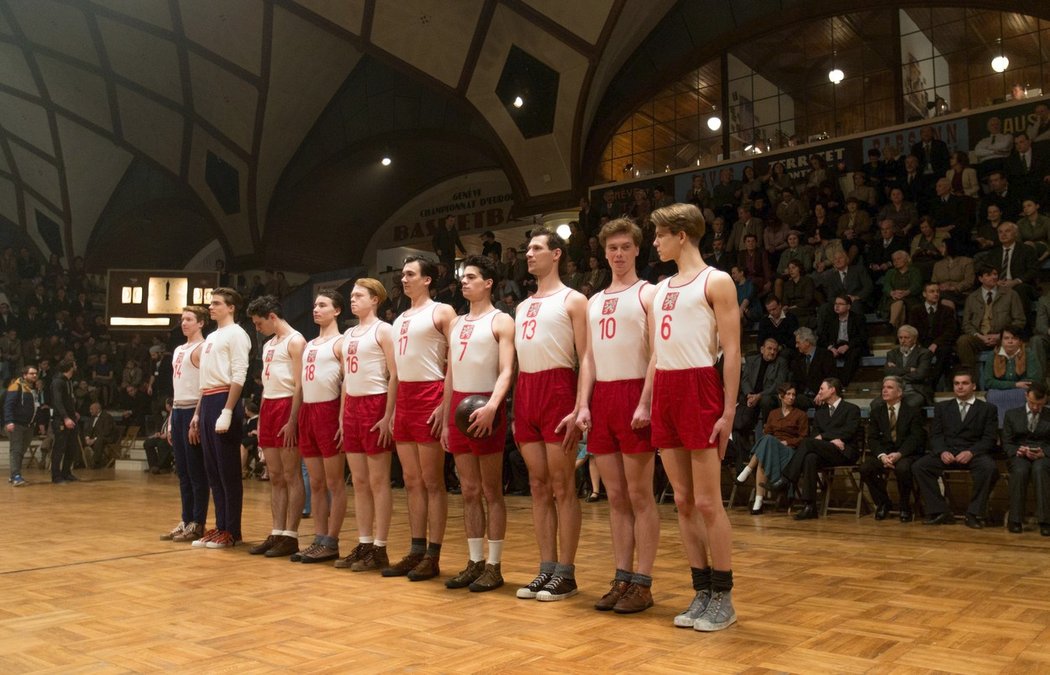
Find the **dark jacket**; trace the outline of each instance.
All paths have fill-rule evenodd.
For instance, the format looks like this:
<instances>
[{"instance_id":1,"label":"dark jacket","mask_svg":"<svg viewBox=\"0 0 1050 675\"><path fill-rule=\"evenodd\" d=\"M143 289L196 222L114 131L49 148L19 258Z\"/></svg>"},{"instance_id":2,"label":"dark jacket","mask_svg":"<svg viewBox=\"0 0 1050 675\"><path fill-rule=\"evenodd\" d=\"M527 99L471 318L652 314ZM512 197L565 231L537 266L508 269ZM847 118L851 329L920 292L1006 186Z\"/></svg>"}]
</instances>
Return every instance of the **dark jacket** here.
<instances>
[{"instance_id":1,"label":"dark jacket","mask_svg":"<svg viewBox=\"0 0 1050 675\"><path fill-rule=\"evenodd\" d=\"M76 404L71 381L60 373L52 379L51 390L51 405L54 411L52 419L53 424L61 426L66 418L76 421L77 417Z\"/></svg>"},{"instance_id":2,"label":"dark jacket","mask_svg":"<svg viewBox=\"0 0 1050 675\"><path fill-rule=\"evenodd\" d=\"M16 378L8 388L5 394L3 410L3 421L5 425L11 423L22 426L30 426L34 417L36 408L32 388L21 378Z\"/></svg>"},{"instance_id":3,"label":"dark jacket","mask_svg":"<svg viewBox=\"0 0 1050 675\"><path fill-rule=\"evenodd\" d=\"M805 355L799 353L791 360L791 380L798 389L798 393L812 395L818 391L822 380L835 374L835 361L831 354L828 350L816 346L812 362L807 366Z\"/></svg>"},{"instance_id":4,"label":"dark jacket","mask_svg":"<svg viewBox=\"0 0 1050 675\"><path fill-rule=\"evenodd\" d=\"M1045 453L1050 454L1050 411L1045 410L1040 414L1034 432L1028 431L1027 404L1006 411L1003 426L1003 448L1008 458L1015 457L1019 446L1040 447Z\"/></svg>"},{"instance_id":5,"label":"dark jacket","mask_svg":"<svg viewBox=\"0 0 1050 675\"><path fill-rule=\"evenodd\" d=\"M928 348L933 343L937 343L937 355L943 359L945 354L954 349L959 330L958 321L954 310L940 302L932 317L928 313L925 303L911 309L909 313L909 322L919 333L918 341L921 346Z\"/></svg>"},{"instance_id":6,"label":"dark jacket","mask_svg":"<svg viewBox=\"0 0 1050 675\"><path fill-rule=\"evenodd\" d=\"M998 413L995 405L976 399L968 412L965 420L960 419L959 403L953 398L935 405L931 434L930 453L937 455L947 451L955 455L967 450L971 451L974 455L989 453L995 446L998 424Z\"/></svg>"},{"instance_id":7,"label":"dark jacket","mask_svg":"<svg viewBox=\"0 0 1050 675\"><path fill-rule=\"evenodd\" d=\"M857 446L857 438L860 427L861 416L859 407L847 401L840 399L832 416L829 405L822 405L816 409L810 432L811 437L820 436L824 441L841 440L845 446L842 452L844 456L851 461L856 461L859 456L859 450Z\"/></svg>"},{"instance_id":8,"label":"dark jacket","mask_svg":"<svg viewBox=\"0 0 1050 675\"><path fill-rule=\"evenodd\" d=\"M899 451L903 457L922 454L925 445L924 410L908 405L901 401L897 417L896 432L897 441L893 441L889 424L888 407L882 402L872 406L867 427L867 441L869 454L874 457Z\"/></svg>"}]
</instances>

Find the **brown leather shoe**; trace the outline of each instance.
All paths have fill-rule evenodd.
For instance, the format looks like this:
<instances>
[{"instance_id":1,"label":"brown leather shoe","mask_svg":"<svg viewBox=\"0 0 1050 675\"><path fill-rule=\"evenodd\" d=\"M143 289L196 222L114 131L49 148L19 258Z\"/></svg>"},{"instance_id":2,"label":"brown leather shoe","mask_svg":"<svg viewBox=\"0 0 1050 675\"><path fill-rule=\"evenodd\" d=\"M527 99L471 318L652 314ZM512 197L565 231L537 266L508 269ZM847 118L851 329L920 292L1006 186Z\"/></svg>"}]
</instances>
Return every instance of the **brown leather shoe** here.
<instances>
[{"instance_id":1,"label":"brown leather shoe","mask_svg":"<svg viewBox=\"0 0 1050 675\"><path fill-rule=\"evenodd\" d=\"M615 605L613 611L619 614L627 614L640 612L653 606L654 605L650 587L632 583L628 589Z\"/></svg>"},{"instance_id":2,"label":"brown leather shoe","mask_svg":"<svg viewBox=\"0 0 1050 675\"><path fill-rule=\"evenodd\" d=\"M440 573L438 556L424 555L420 562L406 575L410 581L419 581L431 579L437 577Z\"/></svg>"},{"instance_id":3,"label":"brown leather shoe","mask_svg":"<svg viewBox=\"0 0 1050 675\"><path fill-rule=\"evenodd\" d=\"M469 587L470 592L484 592L494 590L500 587L505 583L501 573L501 563L486 564L483 572Z\"/></svg>"},{"instance_id":4,"label":"brown leather shoe","mask_svg":"<svg viewBox=\"0 0 1050 675\"><path fill-rule=\"evenodd\" d=\"M599 611L609 611L613 610L617 603L626 593L631 585L630 582L614 580L611 584L611 588L595 605L595 609Z\"/></svg>"},{"instance_id":5,"label":"brown leather shoe","mask_svg":"<svg viewBox=\"0 0 1050 675\"><path fill-rule=\"evenodd\" d=\"M334 567L342 569L352 568L353 564L366 558L373 545L370 543L359 543L346 557L338 560L334 563Z\"/></svg>"},{"instance_id":6,"label":"brown leather shoe","mask_svg":"<svg viewBox=\"0 0 1050 675\"><path fill-rule=\"evenodd\" d=\"M446 588L453 589L458 589L467 587L481 576L485 568L485 561L468 561L467 566L459 573L445 582Z\"/></svg>"},{"instance_id":7,"label":"brown leather shoe","mask_svg":"<svg viewBox=\"0 0 1050 675\"><path fill-rule=\"evenodd\" d=\"M249 554L254 555L263 555L279 541L284 536L271 534L263 541L249 548Z\"/></svg>"},{"instance_id":8,"label":"brown leather shoe","mask_svg":"<svg viewBox=\"0 0 1050 675\"><path fill-rule=\"evenodd\" d=\"M263 555L268 558L286 558L299 552L299 543L297 538L285 535L281 535L278 541L268 550Z\"/></svg>"},{"instance_id":9,"label":"brown leather shoe","mask_svg":"<svg viewBox=\"0 0 1050 675\"><path fill-rule=\"evenodd\" d=\"M415 568L423 559L424 553L410 553L397 563L391 566L382 569L381 575L384 577L392 577L405 576Z\"/></svg>"},{"instance_id":10,"label":"brown leather shoe","mask_svg":"<svg viewBox=\"0 0 1050 675\"><path fill-rule=\"evenodd\" d=\"M386 546L378 547L373 545L364 558L352 564L351 571L355 572L383 570L391 566L390 565Z\"/></svg>"}]
</instances>

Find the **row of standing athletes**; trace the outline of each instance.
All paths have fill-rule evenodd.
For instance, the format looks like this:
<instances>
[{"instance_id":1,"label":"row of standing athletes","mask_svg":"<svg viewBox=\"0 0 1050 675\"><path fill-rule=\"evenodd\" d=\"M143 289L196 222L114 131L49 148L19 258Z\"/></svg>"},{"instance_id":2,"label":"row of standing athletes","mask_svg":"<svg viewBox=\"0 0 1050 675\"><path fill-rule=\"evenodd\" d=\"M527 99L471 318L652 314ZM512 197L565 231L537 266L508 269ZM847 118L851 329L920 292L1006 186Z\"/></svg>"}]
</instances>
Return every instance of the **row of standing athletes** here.
<instances>
[{"instance_id":1,"label":"row of standing athletes","mask_svg":"<svg viewBox=\"0 0 1050 675\"><path fill-rule=\"evenodd\" d=\"M342 334L337 328L344 301L337 292L322 291L312 312L321 334L309 342L286 322L276 298L257 298L246 308L258 331L271 337L263 347L263 399L258 439L269 466L273 530L249 553L307 563L334 561L336 566L418 581L437 577L447 515L443 449L452 452L461 481L469 561L445 586L483 592L502 587L501 558L507 518L502 493L502 456L507 420L504 404L517 368L513 434L529 469L534 527L541 561L536 578L516 591L517 598L557 601L577 594L574 563L582 523L573 470L577 443L584 432L609 494L615 575L609 591L596 603L596 609L631 614L652 606L652 571L658 547L659 519L652 491L656 447L674 489L680 530L691 571L694 599L673 624L713 632L736 621L732 601L731 530L720 496L720 464L732 425L740 367L738 306L732 279L704 263L697 248L706 223L694 205L676 204L652 212L660 258L677 262L679 274L652 287L634 273L642 233L629 219L607 222L599 236L614 277L610 286L590 299L562 285L557 270L565 245L553 231L535 231L525 255L529 271L537 280L538 292L521 303L514 318L493 308L490 295L496 271L487 257L467 258L461 286L471 310L458 318L450 306L431 301L428 287L437 272L432 262L412 257L403 266L401 282L412 307L389 325L375 315L387 292L374 278L357 280L349 304L359 324ZM181 323L188 342L174 352L175 406L172 426L182 494L182 521L166 538L208 548L225 548L240 542L239 393L247 367L249 338L231 319L242 301L235 291L216 289L208 311L220 328L202 340L203 309L187 308ZM392 565L386 550L391 517L390 446L395 445L405 478L411 543L408 554ZM352 472L359 542L341 558L338 539L346 509L344 460ZM311 545L300 552L298 528L304 499L299 456L307 463L316 533ZM460 400L476 393L489 401L471 415L470 437L453 423ZM216 507L216 528L205 531L208 484ZM723 353L725 383L713 366Z\"/></svg>"}]
</instances>

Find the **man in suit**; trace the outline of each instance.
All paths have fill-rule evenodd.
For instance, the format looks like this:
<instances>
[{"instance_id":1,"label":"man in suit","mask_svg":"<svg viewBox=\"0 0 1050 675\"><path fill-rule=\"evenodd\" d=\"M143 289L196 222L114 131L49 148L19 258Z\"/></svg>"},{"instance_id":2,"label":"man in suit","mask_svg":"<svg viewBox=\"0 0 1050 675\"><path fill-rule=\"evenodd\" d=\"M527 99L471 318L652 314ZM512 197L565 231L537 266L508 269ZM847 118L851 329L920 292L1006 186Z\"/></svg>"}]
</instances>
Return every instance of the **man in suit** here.
<instances>
[{"instance_id":1,"label":"man in suit","mask_svg":"<svg viewBox=\"0 0 1050 675\"><path fill-rule=\"evenodd\" d=\"M859 265L849 265L848 256L841 250L835 253L832 258L832 268L824 271L816 280L817 285L822 288L826 298L830 299L837 295L845 294L849 296L852 303L856 303L856 311L863 313L863 305L872 295L873 286L871 278L865 270Z\"/></svg>"},{"instance_id":2,"label":"man in suit","mask_svg":"<svg viewBox=\"0 0 1050 675\"><path fill-rule=\"evenodd\" d=\"M802 201L797 198L794 192L791 188L784 188L781 193L782 200L777 204L776 211L777 218L791 229L799 229L802 225L806 218L807 211Z\"/></svg>"},{"instance_id":3,"label":"man in suit","mask_svg":"<svg viewBox=\"0 0 1050 675\"><path fill-rule=\"evenodd\" d=\"M1036 314L1035 329L1030 343L1032 347L1038 350L1043 358L1043 364L1047 363L1047 356L1050 355L1050 294L1045 294L1039 298L1036 307Z\"/></svg>"},{"instance_id":4,"label":"man in suit","mask_svg":"<svg viewBox=\"0 0 1050 675\"><path fill-rule=\"evenodd\" d=\"M834 359L828 350L817 348L817 338L812 329L804 327L798 329L795 334L797 355L792 359L790 368L791 380L797 387L796 405L801 409L807 410L815 405L815 398L823 380L832 375L835 369Z\"/></svg>"},{"instance_id":5,"label":"man in suit","mask_svg":"<svg viewBox=\"0 0 1050 675\"><path fill-rule=\"evenodd\" d=\"M954 398L937 404L934 409L930 448L929 452L913 463L913 476L920 489L926 517L923 524L934 525L953 523L953 516L937 482L945 470L969 470L972 477L972 494L965 518L966 526L975 529L980 529L990 493L998 475L994 458L990 454L996 443L998 414L995 406L975 398L976 384L972 370L960 369L954 375L952 381Z\"/></svg>"},{"instance_id":6,"label":"man in suit","mask_svg":"<svg viewBox=\"0 0 1050 675\"><path fill-rule=\"evenodd\" d=\"M938 283L924 283L923 295L924 303L910 310L908 323L918 331L918 344L931 352L932 366L930 382L934 387L951 359L959 332L955 308L940 301L940 289Z\"/></svg>"},{"instance_id":7,"label":"man in suit","mask_svg":"<svg viewBox=\"0 0 1050 675\"><path fill-rule=\"evenodd\" d=\"M1013 289L1019 296L1026 311L1036 294L1035 289L1039 267L1038 257L1033 247L1024 245L1018 238L1019 228L1014 222L1003 222L998 229L998 237L1001 245L990 250L984 259L985 263L999 269L999 287Z\"/></svg>"},{"instance_id":8,"label":"man in suit","mask_svg":"<svg viewBox=\"0 0 1050 675\"><path fill-rule=\"evenodd\" d=\"M935 196L928 202L927 213L934 228L941 231L947 231L953 240L962 246L961 250L967 250L971 239L972 221L972 205L967 207L961 198L953 195L951 189L951 182L946 178L942 177L935 182Z\"/></svg>"},{"instance_id":9,"label":"man in suit","mask_svg":"<svg viewBox=\"0 0 1050 675\"><path fill-rule=\"evenodd\" d=\"M872 405L867 430L869 456L860 466L861 479L868 489L876 505L875 520L884 520L893 506L886 489L886 474L891 471L896 477L900 502L900 522L911 522L913 516L910 504L912 492L912 463L923 451L925 440L922 409L908 404L902 397L904 393L902 379L893 375L883 378L881 402Z\"/></svg>"},{"instance_id":10,"label":"man in suit","mask_svg":"<svg viewBox=\"0 0 1050 675\"><path fill-rule=\"evenodd\" d=\"M837 376L847 386L859 368L862 357L868 352L868 338L865 318L857 312L852 311L852 301L850 295L840 294L833 298L831 315L822 314L817 334L818 346L828 351L836 361Z\"/></svg>"},{"instance_id":11,"label":"man in suit","mask_svg":"<svg viewBox=\"0 0 1050 675\"><path fill-rule=\"evenodd\" d=\"M781 478L769 486L775 492L784 491L790 484L799 483L801 499L806 505L794 516L795 520L815 519L818 515L815 505L818 469L825 467L854 464L860 455L856 440L861 418L859 407L841 399L842 385L836 378L825 378L821 384L817 399L818 406L810 432L811 436L802 441L783 470Z\"/></svg>"},{"instance_id":12,"label":"man in suit","mask_svg":"<svg viewBox=\"0 0 1050 675\"><path fill-rule=\"evenodd\" d=\"M909 245L905 237L896 234L894 221L887 219L881 221L878 226L880 236L869 245L865 252L865 257L871 277L875 283L879 283L883 275L892 265L892 255L898 251L909 251Z\"/></svg>"},{"instance_id":13,"label":"man in suit","mask_svg":"<svg viewBox=\"0 0 1050 675\"><path fill-rule=\"evenodd\" d=\"M933 372L932 360L933 356L930 351L918 344L918 329L906 324L897 329L898 346L887 352L884 372L887 377L893 376L901 381L903 399L909 406L920 408L933 403L933 389L931 376Z\"/></svg>"},{"instance_id":14,"label":"man in suit","mask_svg":"<svg viewBox=\"0 0 1050 675\"><path fill-rule=\"evenodd\" d=\"M989 206L994 205L999 207L1003 221L1014 221L1021 216L1021 200L1016 191L1012 188L1004 170L994 170L988 174L988 181L989 191L981 200L978 211L979 216L983 219L987 215Z\"/></svg>"},{"instance_id":15,"label":"man in suit","mask_svg":"<svg viewBox=\"0 0 1050 675\"><path fill-rule=\"evenodd\" d=\"M1005 414L1003 429L1003 448L1008 457L1009 470L1010 504L1007 526L1010 533L1021 533L1027 498L1027 489L1030 479L1034 484L1036 495L1036 514L1041 536L1050 536L1050 437L1050 415L1046 414L1047 388L1042 382L1034 382L1028 387L1025 406L1008 410Z\"/></svg>"},{"instance_id":16,"label":"man in suit","mask_svg":"<svg viewBox=\"0 0 1050 675\"><path fill-rule=\"evenodd\" d=\"M929 193L928 186L933 182L920 171L920 159L914 155L909 155L904 159L903 169L897 176L895 186L901 190L905 201L913 203L920 207L924 206Z\"/></svg>"},{"instance_id":17,"label":"man in suit","mask_svg":"<svg viewBox=\"0 0 1050 675\"><path fill-rule=\"evenodd\" d=\"M107 449L118 441L118 432L115 422L108 412L104 411L98 402L92 402L89 408L91 419L86 422L84 432L85 436L84 444L92 450L92 468L100 469L106 466L109 458Z\"/></svg>"},{"instance_id":18,"label":"man in suit","mask_svg":"<svg viewBox=\"0 0 1050 675\"><path fill-rule=\"evenodd\" d=\"M788 381L790 375L787 362L780 356L780 345L773 337L767 337L761 344L759 355L749 355L743 365L734 425L734 430L744 434L753 430L756 423L764 423L770 412L779 404L775 390L779 384Z\"/></svg>"},{"instance_id":19,"label":"man in suit","mask_svg":"<svg viewBox=\"0 0 1050 675\"><path fill-rule=\"evenodd\" d=\"M999 287L999 272L997 268L983 263L977 271L981 285L968 296L964 305L961 332L956 342L956 350L961 364L971 370L976 367L978 353L998 345L1000 332L1005 328L1025 325L1026 317L1021 299L1012 289Z\"/></svg>"},{"instance_id":20,"label":"man in suit","mask_svg":"<svg viewBox=\"0 0 1050 675\"><path fill-rule=\"evenodd\" d=\"M1011 185L1016 189L1018 198L1022 200L1029 198L1040 200L1046 185L1050 180L1050 166L1045 156L1033 149L1031 140L1026 132L1020 132L1014 136L1014 152L1005 160L1005 171Z\"/></svg>"},{"instance_id":21,"label":"man in suit","mask_svg":"<svg viewBox=\"0 0 1050 675\"><path fill-rule=\"evenodd\" d=\"M54 411L51 422L54 439L51 458L51 467L52 483L58 484L80 480L71 472L79 447L77 424L80 415L77 413L72 381L77 365L71 360L64 360L58 366L59 374L52 379L51 388L51 405Z\"/></svg>"},{"instance_id":22,"label":"man in suit","mask_svg":"<svg viewBox=\"0 0 1050 675\"><path fill-rule=\"evenodd\" d=\"M930 126L925 126L920 131L920 141L914 144L911 149L911 154L919 159L919 168L923 175L939 178L943 177L949 167L949 151L946 143L939 139L935 138L934 129Z\"/></svg>"},{"instance_id":23,"label":"man in suit","mask_svg":"<svg viewBox=\"0 0 1050 675\"><path fill-rule=\"evenodd\" d=\"M765 297L764 304L767 313L759 322L757 332L757 341L760 348L768 338L773 338L779 345L781 350L788 356L793 354L795 346L794 334L799 327L799 322L795 315L787 313L778 296L771 294Z\"/></svg>"}]
</instances>

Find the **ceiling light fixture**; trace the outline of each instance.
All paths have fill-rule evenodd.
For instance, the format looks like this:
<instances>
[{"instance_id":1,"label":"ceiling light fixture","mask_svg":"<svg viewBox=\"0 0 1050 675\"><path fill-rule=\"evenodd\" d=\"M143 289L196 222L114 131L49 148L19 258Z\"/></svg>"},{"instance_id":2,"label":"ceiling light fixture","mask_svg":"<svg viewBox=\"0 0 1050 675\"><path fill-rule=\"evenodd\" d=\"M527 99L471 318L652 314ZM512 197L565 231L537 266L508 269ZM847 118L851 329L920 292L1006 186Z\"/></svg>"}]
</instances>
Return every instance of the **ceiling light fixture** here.
<instances>
[{"instance_id":1,"label":"ceiling light fixture","mask_svg":"<svg viewBox=\"0 0 1050 675\"><path fill-rule=\"evenodd\" d=\"M512 103L515 108L522 108L524 104L524 99L520 96L516 96Z\"/></svg>"},{"instance_id":2,"label":"ceiling light fixture","mask_svg":"<svg viewBox=\"0 0 1050 675\"><path fill-rule=\"evenodd\" d=\"M568 240L572 233L570 226L566 224L557 225L556 232L563 240Z\"/></svg>"},{"instance_id":3,"label":"ceiling light fixture","mask_svg":"<svg viewBox=\"0 0 1050 675\"><path fill-rule=\"evenodd\" d=\"M991 68L997 73L1003 73L1008 69L1010 61L1007 56L1003 53L1002 44L1002 39L1000 38L996 40L997 46L997 54L991 61Z\"/></svg>"},{"instance_id":4,"label":"ceiling light fixture","mask_svg":"<svg viewBox=\"0 0 1050 675\"><path fill-rule=\"evenodd\" d=\"M381 160L381 164L384 166L390 166L392 162L391 158L387 156L384 156Z\"/></svg>"}]
</instances>

